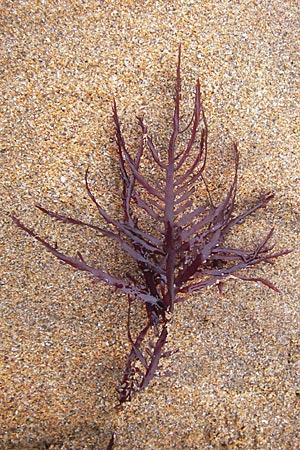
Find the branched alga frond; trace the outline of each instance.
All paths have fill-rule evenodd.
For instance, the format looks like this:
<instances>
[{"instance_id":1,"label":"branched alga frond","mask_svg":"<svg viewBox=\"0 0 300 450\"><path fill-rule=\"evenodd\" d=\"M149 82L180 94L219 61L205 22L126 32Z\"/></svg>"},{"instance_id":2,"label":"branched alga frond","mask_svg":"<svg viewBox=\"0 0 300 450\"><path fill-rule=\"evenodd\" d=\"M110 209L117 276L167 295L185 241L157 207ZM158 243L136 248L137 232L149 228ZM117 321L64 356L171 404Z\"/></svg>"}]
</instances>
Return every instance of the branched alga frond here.
<instances>
[{"instance_id":1,"label":"branched alga frond","mask_svg":"<svg viewBox=\"0 0 300 450\"><path fill-rule=\"evenodd\" d=\"M250 208L238 215L234 214L239 158L237 144L232 144L235 157L233 180L226 194L218 205L214 204L204 178L208 151L208 129L201 99L199 80L196 85L195 103L191 121L184 130L180 130L181 82L180 77L181 51L179 47L171 138L164 152L158 152L142 118L137 118L141 134L140 144L134 157L127 148L122 132L115 99L113 105L113 116L116 132L116 139L123 189L122 196L123 218L117 221L102 207L92 192L88 180L88 170L84 179L88 195L95 206L101 218L109 226L105 228L50 211L38 205L40 211L62 222L91 228L101 235L115 240L126 254L136 262L137 273L123 275L113 275L86 261L80 252L74 257L64 254L25 225L18 218L13 217L15 224L37 240L51 253L60 260L78 270L86 271L98 280L103 281L126 294L128 299L128 338L131 346L122 380L118 389L120 403L130 400L134 392L147 386L157 372L161 358L172 353L164 351L168 333L168 322L174 311L175 304L184 301L187 295L216 284L221 292L223 283L232 278L261 283L276 291L276 287L267 280L258 276L246 276L247 269L265 263L273 263L276 258L287 254L291 250L274 251L269 243L273 232L273 227L254 249L233 248L226 245L225 238L233 227L243 222L248 216L265 207L274 195L267 192ZM139 299L145 307L147 319L145 326L134 338L131 333L131 307ZM156 170L160 175L159 179L151 179L144 175L141 164L146 153L151 157ZM205 198L200 205L194 207L193 194L199 185L204 186ZM150 222L155 233L149 232L149 228L140 225L139 212ZM183 147L181 140L188 131L189 135ZM154 341L149 341L150 334Z\"/></svg>"}]
</instances>

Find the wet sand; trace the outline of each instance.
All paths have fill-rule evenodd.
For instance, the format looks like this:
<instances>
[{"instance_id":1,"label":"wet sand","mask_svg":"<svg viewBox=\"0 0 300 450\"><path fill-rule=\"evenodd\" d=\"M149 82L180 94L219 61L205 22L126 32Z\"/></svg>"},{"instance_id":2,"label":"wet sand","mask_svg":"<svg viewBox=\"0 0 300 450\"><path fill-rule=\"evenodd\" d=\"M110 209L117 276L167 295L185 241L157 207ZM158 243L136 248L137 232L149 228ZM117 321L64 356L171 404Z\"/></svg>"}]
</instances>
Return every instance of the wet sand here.
<instances>
[{"instance_id":1,"label":"wet sand","mask_svg":"<svg viewBox=\"0 0 300 450\"><path fill-rule=\"evenodd\" d=\"M300 365L299 240L299 134L299 9L296 1L242 2L212 1L170 1L6 2L2 12L1 91L1 287L0 449L105 449L114 431L116 449L128 450L175 449L299 449ZM257 283L229 282L221 299L216 288L200 292L185 303L178 304L170 328L169 347L180 351L164 361L164 369L176 373L155 378L146 391L137 394L131 402L118 410L115 387L120 379L129 347L126 332L126 298L100 283L94 286L88 276L60 264L36 242L13 225L9 215L13 213L61 249L74 255L79 250L88 258L113 271L125 269L121 251L107 240L96 237L92 231L56 223L33 207L37 204L85 220L97 222L97 214L85 191L84 173L89 164L93 188L104 207L118 214L120 185L112 119L112 98L116 98L122 123L130 146L137 128L135 116L142 114L162 148L170 129L178 45L182 42L182 89L191 108L195 82L199 76L210 133L210 174L216 182L225 181L220 149L233 139L239 143L240 157L238 207L250 204L264 192L276 192L274 201L244 224L232 238L239 246L245 242L253 248L271 227L276 226L273 241L277 249L294 248L294 253L278 260L274 266L263 266L256 273L267 278L281 290L279 295Z\"/></svg>"}]
</instances>

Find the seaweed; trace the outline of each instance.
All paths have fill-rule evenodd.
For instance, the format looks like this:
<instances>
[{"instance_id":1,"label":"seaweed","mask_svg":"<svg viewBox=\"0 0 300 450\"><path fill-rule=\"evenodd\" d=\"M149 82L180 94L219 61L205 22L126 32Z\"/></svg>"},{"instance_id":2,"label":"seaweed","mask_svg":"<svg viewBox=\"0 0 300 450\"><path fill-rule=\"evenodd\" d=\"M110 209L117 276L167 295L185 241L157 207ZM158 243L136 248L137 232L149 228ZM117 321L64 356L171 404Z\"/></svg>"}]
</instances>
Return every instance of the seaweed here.
<instances>
[{"instance_id":1,"label":"seaweed","mask_svg":"<svg viewBox=\"0 0 300 450\"><path fill-rule=\"evenodd\" d=\"M122 199L123 217L119 220L112 217L100 204L90 188L87 169L85 177L86 190L106 227L92 224L48 210L40 205L36 205L40 211L64 223L91 228L98 234L113 239L136 265L134 273L115 275L103 270L94 264L88 263L80 252L74 257L62 253L58 248L39 236L14 216L12 218L16 225L37 240L58 259L78 270L86 271L98 280L102 281L126 294L128 301L128 313L127 332L131 347L122 379L118 388L120 403L130 400L135 391L146 388L159 370L162 357L170 356L173 352L164 349L168 336L168 328L176 303L184 301L188 295L216 284L221 294L224 282L233 278L253 282L259 282L275 291L279 290L269 281L259 276L247 275L247 269L266 263L273 264L275 259L287 254L290 250L274 251L270 242L274 229L272 228L254 249L235 248L227 245L224 240L233 227L242 223L246 218L267 205L275 195L270 192L263 195L242 213L234 214L237 189L239 156L237 144L233 141L234 167L232 180L227 192L219 203L215 205L204 175L207 163L208 149L208 128L201 97L199 79L196 84L195 101L191 120L185 128L180 128L181 110L181 47L179 46L171 136L164 151L159 152L156 147L143 118L137 117L142 139L135 154L128 150L123 134L115 99L113 103L113 119L116 132L116 140L122 185ZM131 322L133 305L138 299L145 307L146 321L144 327L133 338ZM151 159L158 176L154 179L146 175L143 162L146 158ZM194 207L194 194L200 185L203 189L203 203ZM183 146L182 141L188 133Z\"/></svg>"}]
</instances>

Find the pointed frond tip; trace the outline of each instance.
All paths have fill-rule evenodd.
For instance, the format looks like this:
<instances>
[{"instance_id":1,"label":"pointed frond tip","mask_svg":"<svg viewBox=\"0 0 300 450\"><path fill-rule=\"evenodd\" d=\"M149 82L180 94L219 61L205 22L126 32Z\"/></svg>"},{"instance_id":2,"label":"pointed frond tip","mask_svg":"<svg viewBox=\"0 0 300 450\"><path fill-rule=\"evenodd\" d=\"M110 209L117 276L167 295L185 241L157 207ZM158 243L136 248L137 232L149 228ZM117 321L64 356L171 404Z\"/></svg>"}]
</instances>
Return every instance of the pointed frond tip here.
<instances>
[{"instance_id":1,"label":"pointed frond tip","mask_svg":"<svg viewBox=\"0 0 300 450\"><path fill-rule=\"evenodd\" d=\"M135 153L125 141L115 99L113 99L113 119L116 136L116 150L119 161L120 177L122 185L122 208L120 217L116 218L103 207L93 192L88 179L88 168L85 175L86 193L99 214L99 223L94 224L49 210L40 205L36 205L41 212L58 221L73 226L87 227L95 232L97 238L103 236L116 242L127 257L135 263L135 271L130 274L124 266L124 275L109 273L85 261L84 252L76 250L76 256L72 257L59 251L57 244L53 245L38 235L16 217L12 216L13 223L41 244L49 252L63 263L90 274L94 280L104 282L126 294L128 301L128 315L127 332L131 347L121 384L118 388L120 402L129 401L135 391L145 388L158 373L162 357L175 352L163 352L167 339L170 315L177 303L185 301L188 294L216 285L222 294L223 283L232 279L243 281L258 282L275 291L279 290L268 280L252 273L255 268L264 264L274 264L275 260L288 254L293 250L274 250L274 245L270 244L274 228L253 248L232 248L226 242L228 233L260 209L264 209L275 195L269 192L265 194L242 213L235 215L235 201L237 190L239 155L237 144L233 143L232 181L228 190L217 205L205 180L205 172L209 156L207 122L201 98L200 81L196 83L195 100L191 118L186 126L181 124L181 46L179 46L171 133L167 143L163 143L159 152L148 132L148 128L143 118L137 116L141 137ZM131 304L139 299L145 309L146 323L134 338L131 333ZM153 164L152 177L147 176L145 158ZM202 193L202 201L195 205L195 192ZM246 273L251 268L251 274Z\"/></svg>"}]
</instances>

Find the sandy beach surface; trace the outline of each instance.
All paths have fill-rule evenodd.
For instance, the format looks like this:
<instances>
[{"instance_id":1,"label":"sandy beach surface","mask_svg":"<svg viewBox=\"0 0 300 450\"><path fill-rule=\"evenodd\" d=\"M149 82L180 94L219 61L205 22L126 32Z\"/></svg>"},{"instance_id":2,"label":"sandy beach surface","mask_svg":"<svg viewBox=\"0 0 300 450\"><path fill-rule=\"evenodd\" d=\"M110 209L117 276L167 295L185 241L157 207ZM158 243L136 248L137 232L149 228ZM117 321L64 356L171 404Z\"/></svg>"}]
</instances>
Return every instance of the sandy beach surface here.
<instances>
[{"instance_id":1,"label":"sandy beach surface","mask_svg":"<svg viewBox=\"0 0 300 450\"><path fill-rule=\"evenodd\" d=\"M54 450L106 449L114 432L114 450L193 450L224 449L295 450L300 447L300 370L299 223L300 164L299 155L300 128L299 123L299 3L295 1L264 0L108 1L8 1L1 5L1 46L0 251L0 449L50 449ZM88 276L63 265L36 242L13 224L10 215L14 215L68 254L75 255L78 250L90 261L113 272L124 271L124 257L117 245L99 237L91 230L59 223L37 211L35 204L84 220L103 225L85 191L84 174L88 165L95 195L112 214L119 215L121 189L112 117L112 99L116 98L122 124L129 148L133 147L137 130L136 115L143 115L161 151L165 151L171 125L178 44L182 45L182 91L187 113L191 112L196 79L200 77L203 101L209 128L208 178L211 186L220 190L233 172L223 160L230 161L230 140L238 142L240 154L239 186L237 208L251 205L263 192L274 191L275 199L229 236L237 246L253 248L274 225L273 243L277 249L293 248L295 252L277 260L275 266L263 265L254 273L268 279L280 289L279 294L258 283L228 282L221 299L216 288L201 291L175 307L167 348L180 350L164 360L162 374L122 408L117 408L116 386L121 378L129 347L126 328L127 305L125 296L100 283L94 285Z\"/></svg>"}]
</instances>

